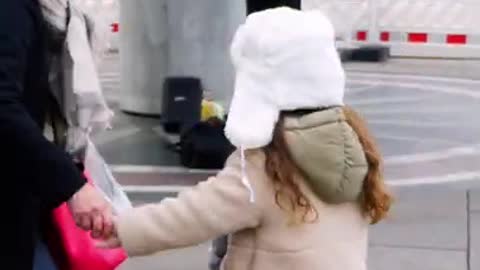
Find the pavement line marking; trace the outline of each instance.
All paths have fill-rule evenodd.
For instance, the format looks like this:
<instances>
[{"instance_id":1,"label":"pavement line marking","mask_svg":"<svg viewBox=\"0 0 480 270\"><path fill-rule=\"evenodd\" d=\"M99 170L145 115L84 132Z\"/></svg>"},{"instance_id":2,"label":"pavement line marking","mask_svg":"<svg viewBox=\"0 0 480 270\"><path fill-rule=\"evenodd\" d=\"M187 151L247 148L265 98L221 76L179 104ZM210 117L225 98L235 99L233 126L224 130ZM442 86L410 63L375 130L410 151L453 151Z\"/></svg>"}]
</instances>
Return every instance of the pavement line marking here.
<instances>
[{"instance_id":1,"label":"pavement line marking","mask_svg":"<svg viewBox=\"0 0 480 270\"><path fill-rule=\"evenodd\" d=\"M393 74L377 73L373 72L351 71L349 72L347 69L347 78L358 76L358 77L375 78L395 79L410 80L419 80L435 82L459 83L464 84L480 84L480 80L468 79L456 78L452 77L448 77L417 75Z\"/></svg>"},{"instance_id":2,"label":"pavement line marking","mask_svg":"<svg viewBox=\"0 0 480 270\"><path fill-rule=\"evenodd\" d=\"M116 81L101 81L102 86L109 86L113 87L113 86L117 87L118 85L118 88L121 84L120 82Z\"/></svg>"},{"instance_id":3,"label":"pavement line marking","mask_svg":"<svg viewBox=\"0 0 480 270\"><path fill-rule=\"evenodd\" d=\"M119 89L121 85L119 84L106 83L102 83L102 85L103 89L108 90L115 90Z\"/></svg>"},{"instance_id":4,"label":"pavement line marking","mask_svg":"<svg viewBox=\"0 0 480 270\"><path fill-rule=\"evenodd\" d=\"M406 96L404 97L385 97L375 98L355 99L348 102L347 103L348 105L355 106L368 106L373 105L390 104L388 103L396 104L406 102L410 102L423 101L427 100L427 97L423 96Z\"/></svg>"},{"instance_id":5,"label":"pavement line marking","mask_svg":"<svg viewBox=\"0 0 480 270\"><path fill-rule=\"evenodd\" d=\"M113 78L111 77L120 78L120 72L112 71L107 71L105 72L101 72L100 74L100 78L104 78L108 77Z\"/></svg>"},{"instance_id":6,"label":"pavement line marking","mask_svg":"<svg viewBox=\"0 0 480 270\"><path fill-rule=\"evenodd\" d=\"M358 110L363 114L400 114L404 113L411 114L416 114L420 113L425 114L431 113L435 114L444 113L457 113L466 112L467 110L465 106L458 106L454 107L450 106L439 106L425 107L425 105L419 107L417 104L417 108L398 107L378 108L364 108Z\"/></svg>"},{"instance_id":7,"label":"pavement line marking","mask_svg":"<svg viewBox=\"0 0 480 270\"><path fill-rule=\"evenodd\" d=\"M480 171L470 171L468 172L463 172L438 176L427 177L413 178L393 180L387 181L387 184L393 187L402 187L413 186L428 185L443 184L463 182L476 181L480 181Z\"/></svg>"},{"instance_id":8,"label":"pavement line marking","mask_svg":"<svg viewBox=\"0 0 480 270\"><path fill-rule=\"evenodd\" d=\"M447 140L434 138L424 138L426 137L420 138L416 137L404 136L393 135L381 133L375 133L375 137L380 139L395 140L400 141L421 142L427 141L430 142L438 143L456 145L460 145L461 143L460 142Z\"/></svg>"},{"instance_id":9,"label":"pavement line marking","mask_svg":"<svg viewBox=\"0 0 480 270\"><path fill-rule=\"evenodd\" d=\"M480 171L472 171L468 172L463 172L438 176L427 177L413 178L399 179L386 181L386 185L393 187L408 187L412 186L433 185L455 183L461 182L480 181ZM177 185L160 185L156 186L148 185L126 185L121 188L127 193L177 193L185 190L194 186L195 185L187 185L183 186Z\"/></svg>"},{"instance_id":10,"label":"pavement line marking","mask_svg":"<svg viewBox=\"0 0 480 270\"><path fill-rule=\"evenodd\" d=\"M122 187L123 190L127 193L177 193L189 188L193 186L168 185L149 186L137 185L127 185Z\"/></svg>"},{"instance_id":11,"label":"pavement line marking","mask_svg":"<svg viewBox=\"0 0 480 270\"><path fill-rule=\"evenodd\" d=\"M480 145L471 145L469 146L455 147L440 151L417 154L403 155L391 156L384 159L385 164L390 165L399 165L415 163L422 162L427 162L443 160L451 158L469 156L480 155Z\"/></svg>"},{"instance_id":12,"label":"pavement line marking","mask_svg":"<svg viewBox=\"0 0 480 270\"><path fill-rule=\"evenodd\" d=\"M456 122L442 122L436 123L438 122L422 121L416 121L400 120L396 120L392 119L394 120L367 120L368 125L369 124L376 125L391 125L405 127L423 128L444 127L457 127L457 129L460 125Z\"/></svg>"},{"instance_id":13,"label":"pavement line marking","mask_svg":"<svg viewBox=\"0 0 480 270\"><path fill-rule=\"evenodd\" d=\"M112 172L119 174L124 173L128 173L132 174L137 173L141 174L152 173L161 173L172 174L176 173L195 174L216 174L220 170L212 170L190 169L179 166L148 166L126 165L110 165Z\"/></svg>"},{"instance_id":14,"label":"pavement line marking","mask_svg":"<svg viewBox=\"0 0 480 270\"><path fill-rule=\"evenodd\" d=\"M367 86L357 87L346 87L346 91L345 92L349 94L356 94L371 90L372 90L382 85L380 84L367 84Z\"/></svg>"},{"instance_id":15,"label":"pavement line marking","mask_svg":"<svg viewBox=\"0 0 480 270\"><path fill-rule=\"evenodd\" d=\"M100 81L103 82L109 82L120 83L120 78L118 77L119 78L113 77L100 77Z\"/></svg>"},{"instance_id":16,"label":"pavement line marking","mask_svg":"<svg viewBox=\"0 0 480 270\"><path fill-rule=\"evenodd\" d=\"M136 127L131 127L133 128L129 128L112 131L107 132L103 134L99 137L94 138L93 140L97 146L103 145L117 140L120 139L131 136L140 132L141 130L140 128Z\"/></svg>"},{"instance_id":17,"label":"pavement line marking","mask_svg":"<svg viewBox=\"0 0 480 270\"><path fill-rule=\"evenodd\" d=\"M445 247L425 246L411 245L393 244L377 243L373 243L372 242L371 247L376 247L392 249L403 249L416 250L445 251L458 251L463 252L466 250L463 248L451 248Z\"/></svg>"},{"instance_id":18,"label":"pavement line marking","mask_svg":"<svg viewBox=\"0 0 480 270\"><path fill-rule=\"evenodd\" d=\"M453 87L438 85L426 85L419 83L407 83L398 81L394 81L388 80L390 81L366 80L356 80L354 79L349 81L352 83L371 84L389 85L388 86L405 88L422 90L427 91L440 93L444 93L448 94L465 96L477 99L480 99L480 91L473 91L457 87Z\"/></svg>"},{"instance_id":19,"label":"pavement line marking","mask_svg":"<svg viewBox=\"0 0 480 270\"><path fill-rule=\"evenodd\" d=\"M106 83L115 84L119 84L121 83L119 78L115 78L110 77L106 78L100 78L100 82L104 84Z\"/></svg>"}]
</instances>

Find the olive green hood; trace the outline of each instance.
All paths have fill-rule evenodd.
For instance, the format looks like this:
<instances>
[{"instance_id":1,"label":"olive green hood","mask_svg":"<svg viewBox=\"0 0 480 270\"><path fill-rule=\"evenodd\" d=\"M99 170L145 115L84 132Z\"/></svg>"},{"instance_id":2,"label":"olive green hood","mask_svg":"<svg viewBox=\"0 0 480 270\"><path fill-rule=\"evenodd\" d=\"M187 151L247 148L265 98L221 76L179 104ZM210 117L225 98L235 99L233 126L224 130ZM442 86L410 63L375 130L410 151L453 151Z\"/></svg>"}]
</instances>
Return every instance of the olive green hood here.
<instances>
[{"instance_id":1,"label":"olive green hood","mask_svg":"<svg viewBox=\"0 0 480 270\"><path fill-rule=\"evenodd\" d=\"M368 170L365 154L356 134L346 121L342 108L338 107L308 114L303 116L287 117L284 123L285 137L291 156L312 189L322 200L328 203L340 203L357 200L361 193L364 180Z\"/></svg>"}]
</instances>

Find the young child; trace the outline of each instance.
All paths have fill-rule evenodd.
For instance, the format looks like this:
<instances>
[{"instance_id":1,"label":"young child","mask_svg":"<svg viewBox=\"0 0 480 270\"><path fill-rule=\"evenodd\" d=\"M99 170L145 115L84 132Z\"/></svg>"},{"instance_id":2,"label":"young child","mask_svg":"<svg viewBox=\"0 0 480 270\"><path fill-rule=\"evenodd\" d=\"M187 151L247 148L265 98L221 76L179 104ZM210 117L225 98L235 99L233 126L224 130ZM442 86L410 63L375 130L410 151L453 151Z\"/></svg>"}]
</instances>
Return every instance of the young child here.
<instances>
[{"instance_id":1,"label":"young child","mask_svg":"<svg viewBox=\"0 0 480 270\"><path fill-rule=\"evenodd\" d=\"M115 232L104 244L109 247L123 246L131 256L146 255L164 250L195 245L229 233L228 248L221 268L227 270L281 270L285 269L332 270L366 270L368 239L368 225L376 223L383 219L389 210L391 199L384 186L381 157L365 124L357 114L343 104L345 77L335 46L333 26L321 12L306 12L285 8L278 8L250 15L237 32L233 42L231 52L236 71L235 91L226 127L226 135L238 149L229 159L224 169L216 176L182 193L176 199L166 199L162 203L140 207L119 217Z\"/></svg>"}]
</instances>

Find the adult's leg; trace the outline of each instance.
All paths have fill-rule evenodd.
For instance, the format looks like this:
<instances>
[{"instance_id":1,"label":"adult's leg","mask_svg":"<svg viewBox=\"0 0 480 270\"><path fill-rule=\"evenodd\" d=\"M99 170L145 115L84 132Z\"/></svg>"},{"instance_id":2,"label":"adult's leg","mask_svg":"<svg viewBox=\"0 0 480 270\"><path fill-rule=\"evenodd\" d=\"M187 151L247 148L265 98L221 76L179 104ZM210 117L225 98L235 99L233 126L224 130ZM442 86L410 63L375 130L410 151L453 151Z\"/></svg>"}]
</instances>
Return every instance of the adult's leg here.
<instances>
[{"instance_id":1,"label":"adult's leg","mask_svg":"<svg viewBox=\"0 0 480 270\"><path fill-rule=\"evenodd\" d=\"M52 257L46 244L40 234L37 234L37 238L36 242L34 258L33 266L33 270L56 270L58 269L54 262Z\"/></svg>"}]
</instances>

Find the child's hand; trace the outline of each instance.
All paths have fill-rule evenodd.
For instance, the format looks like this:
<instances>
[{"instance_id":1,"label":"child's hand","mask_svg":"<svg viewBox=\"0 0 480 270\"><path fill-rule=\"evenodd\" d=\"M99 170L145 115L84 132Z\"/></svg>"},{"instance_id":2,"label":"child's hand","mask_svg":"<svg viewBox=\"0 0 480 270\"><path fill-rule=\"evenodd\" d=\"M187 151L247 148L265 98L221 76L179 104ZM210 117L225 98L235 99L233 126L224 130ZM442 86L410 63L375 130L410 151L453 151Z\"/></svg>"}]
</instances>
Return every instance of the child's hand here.
<instances>
[{"instance_id":1,"label":"child's hand","mask_svg":"<svg viewBox=\"0 0 480 270\"><path fill-rule=\"evenodd\" d=\"M100 241L96 243L96 247L103 249L111 249L120 248L122 245L120 240L118 236L117 227L117 223L115 220L112 227L110 231L107 231L99 232L100 237L96 237L96 239Z\"/></svg>"},{"instance_id":2,"label":"child's hand","mask_svg":"<svg viewBox=\"0 0 480 270\"><path fill-rule=\"evenodd\" d=\"M116 236L112 236L111 238L100 241L96 243L96 247L98 248L105 249L114 249L122 247L122 245L120 239Z\"/></svg>"}]
</instances>

